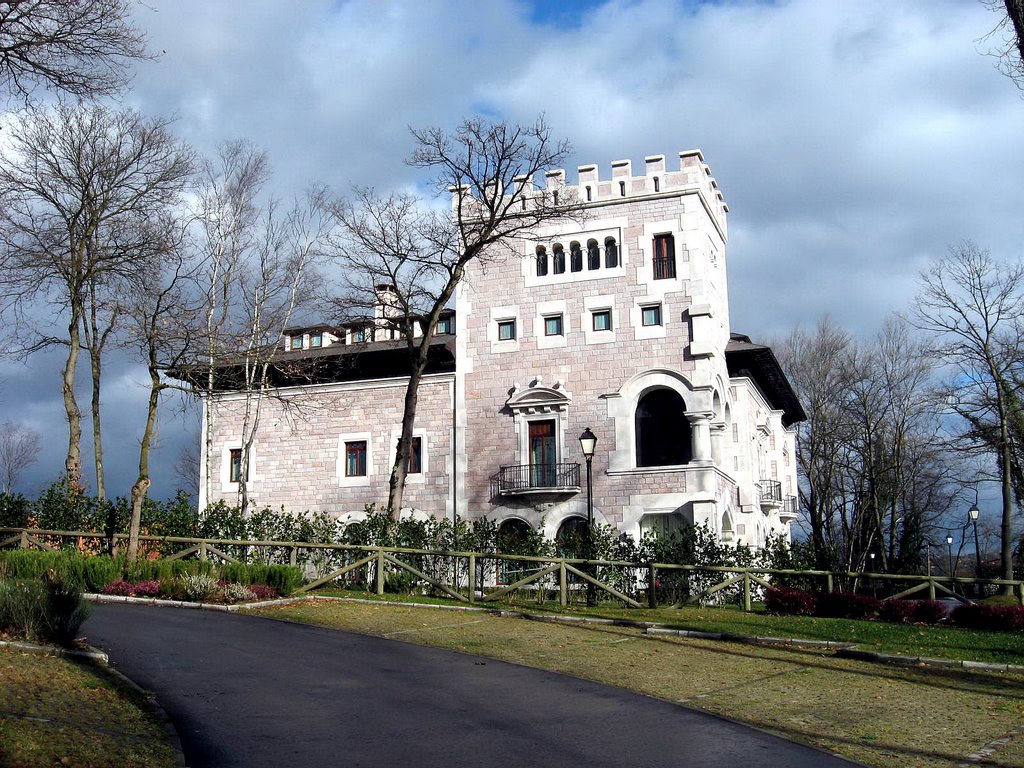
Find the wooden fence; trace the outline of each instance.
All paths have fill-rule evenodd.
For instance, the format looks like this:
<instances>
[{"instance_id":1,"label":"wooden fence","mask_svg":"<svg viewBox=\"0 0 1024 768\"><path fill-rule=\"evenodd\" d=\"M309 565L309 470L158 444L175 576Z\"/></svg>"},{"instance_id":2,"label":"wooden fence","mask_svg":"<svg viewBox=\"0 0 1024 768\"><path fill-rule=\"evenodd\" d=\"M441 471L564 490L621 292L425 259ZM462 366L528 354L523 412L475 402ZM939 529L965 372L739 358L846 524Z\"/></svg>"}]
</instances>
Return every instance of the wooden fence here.
<instances>
[{"instance_id":1,"label":"wooden fence","mask_svg":"<svg viewBox=\"0 0 1024 768\"><path fill-rule=\"evenodd\" d=\"M548 592L557 592L560 606L588 595L602 594L633 608L683 605L719 601L728 597L739 602L745 611L751 611L754 600L765 587L796 582L801 586L826 591L874 591L887 600L925 594L933 600L940 596L969 603L968 594L983 595L987 589L1009 588L1024 599L1024 581L923 575L776 569L599 560L377 546L280 541L259 541L142 535L139 542L169 561L194 556L201 560L274 562L303 568L311 579L298 590L300 594L339 580L364 585L383 595L389 574L407 574L414 580L458 601L468 603L497 601L520 590L531 590L541 601ZM92 553L126 546L127 535L90 532L11 528L0 528L0 548L72 549ZM509 573L522 576L505 585Z\"/></svg>"}]
</instances>

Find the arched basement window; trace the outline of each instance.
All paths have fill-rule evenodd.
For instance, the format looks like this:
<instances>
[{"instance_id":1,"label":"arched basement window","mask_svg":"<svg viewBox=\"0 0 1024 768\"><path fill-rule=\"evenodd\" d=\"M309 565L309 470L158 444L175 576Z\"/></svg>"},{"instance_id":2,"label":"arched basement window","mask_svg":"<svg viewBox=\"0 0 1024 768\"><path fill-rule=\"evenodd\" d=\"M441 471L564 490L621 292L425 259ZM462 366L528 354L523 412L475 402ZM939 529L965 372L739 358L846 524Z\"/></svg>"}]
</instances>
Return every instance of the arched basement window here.
<instances>
[{"instance_id":1,"label":"arched basement window","mask_svg":"<svg viewBox=\"0 0 1024 768\"><path fill-rule=\"evenodd\" d=\"M638 467L669 466L687 464L692 458L692 448L690 424L684 413L685 404L681 396L673 390L661 388L649 391L639 399L635 414L636 461Z\"/></svg>"},{"instance_id":2,"label":"arched basement window","mask_svg":"<svg viewBox=\"0 0 1024 768\"><path fill-rule=\"evenodd\" d=\"M553 244L553 274L561 274L565 272L565 260L564 247L559 243Z\"/></svg>"},{"instance_id":3,"label":"arched basement window","mask_svg":"<svg viewBox=\"0 0 1024 768\"><path fill-rule=\"evenodd\" d=\"M497 552L505 554L523 554L530 538L531 528L525 521L517 518L509 518L502 522L498 529L497 536Z\"/></svg>"},{"instance_id":4,"label":"arched basement window","mask_svg":"<svg viewBox=\"0 0 1024 768\"><path fill-rule=\"evenodd\" d=\"M536 272L537 276L546 276L548 273L548 258L546 250L544 246L537 246L536 253Z\"/></svg>"},{"instance_id":5,"label":"arched basement window","mask_svg":"<svg viewBox=\"0 0 1024 768\"><path fill-rule=\"evenodd\" d=\"M617 244L614 237L609 237L605 239L605 264L606 268L614 268L618 266L618 253Z\"/></svg>"},{"instance_id":6,"label":"arched basement window","mask_svg":"<svg viewBox=\"0 0 1024 768\"><path fill-rule=\"evenodd\" d=\"M585 517L571 516L564 519L558 529L555 540L557 550L562 557L582 557L586 554L587 534L587 521Z\"/></svg>"}]
</instances>

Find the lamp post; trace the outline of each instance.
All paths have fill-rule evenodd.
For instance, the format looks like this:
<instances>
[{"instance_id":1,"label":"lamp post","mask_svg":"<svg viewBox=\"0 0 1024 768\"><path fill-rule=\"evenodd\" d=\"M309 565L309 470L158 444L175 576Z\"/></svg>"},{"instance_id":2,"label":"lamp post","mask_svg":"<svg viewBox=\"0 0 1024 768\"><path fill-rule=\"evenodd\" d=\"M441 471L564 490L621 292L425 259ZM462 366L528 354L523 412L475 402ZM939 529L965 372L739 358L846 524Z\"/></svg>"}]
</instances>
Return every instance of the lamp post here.
<instances>
[{"instance_id":1,"label":"lamp post","mask_svg":"<svg viewBox=\"0 0 1024 768\"><path fill-rule=\"evenodd\" d=\"M975 579L981 579L982 561L979 544L978 529L977 523L980 513L976 500L968 512L969 518L973 525L973 529L976 557L976 566ZM979 596L982 596L983 588L981 584L976 582L976 586Z\"/></svg>"},{"instance_id":2,"label":"lamp post","mask_svg":"<svg viewBox=\"0 0 1024 768\"><path fill-rule=\"evenodd\" d=\"M948 572L951 579L955 576L954 575L952 550L953 536L948 534L946 538L948 553L948 562L949 570ZM955 583L951 582L951 586L955 589Z\"/></svg>"},{"instance_id":3,"label":"lamp post","mask_svg":"<svg viewBox=\"0 0 1024 768\"><path fill-rule=\"evenodd\" d=\"M596 447L597 439L588 426L579 438L581 450L586 461L587 481L587 527L586 556L588 560L592 560L594 555L593 548L593 508L592 485L592 461ZM588 581L587 590L587 606L596 606L596 593L594 584ZM595 576L592 566L587 570L591 570L591 578Z\"/></svg>"},{"instance_id":4,"label":"lamp post","mask_svg":"<svg viewBox=\"0 0 1024 768\"><path fill-rule=\"evenodd\" d=\"M870 571L873 575L874 571L874 566L876 554L873 552L869 554L870 562ZM874 577L869 577L871 581L873 597L877 597L877 586Z\"/></svg>"}]
</instances>

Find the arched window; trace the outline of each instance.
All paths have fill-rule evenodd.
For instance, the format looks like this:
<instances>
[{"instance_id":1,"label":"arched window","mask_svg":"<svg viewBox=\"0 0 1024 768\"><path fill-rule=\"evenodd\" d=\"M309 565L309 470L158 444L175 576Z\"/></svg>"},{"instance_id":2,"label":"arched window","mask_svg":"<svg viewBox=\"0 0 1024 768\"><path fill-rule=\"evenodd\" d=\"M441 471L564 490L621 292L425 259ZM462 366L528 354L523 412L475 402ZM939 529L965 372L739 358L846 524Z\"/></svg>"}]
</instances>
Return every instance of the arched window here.
<instances>
[{"instance_id":1,"label":"arched window","mask_svg":"<svg viewBox=\"0 0 1024 768\"><path fill-rule=\"evenodd\" d=\"M564 518L558 529L555 540L557 550L560 556L572 558L584 557L587 550L587 522L586 518L575 516Z\"/></svg>"},{"instance_id":2,"label":"arched window","mask_svg":"<svg viewBox=\"0 0 1024 768\"><path fill-rule=\"evenodd\" d=\"M582 271L583 266L582 253L579 243L574 240L570 247L570 272L577 272Z\"/></svg>"},{"instance_id":3,"label":"arched window","mask_svg":"<svg viewBox=\"0 0 1024 768\"><path fill-rule=\"evenodd\" d=\"M587 201L592 201L592 190L591 186L586 186L586 197Z\"/></svg>"},{"instance_id":4,"label":"arched window","mask_svg":"<svg viewBox=\"0 0 1024 768\"><path fill-rule=\"evenodd\" d=\"M519 518L509 518L502 522L498 529L497 536L497 552L505 554L529 554L525 550L529 542L531 531L529 524Z\"/></svg>"},{"instance_id":5,"label":"arched window","mask_svg":"<svg viewBox=\"0 0 1024 768\"><path fill-rule=\"evenodd\" d=\"M561 274L565 272L565 262L564 247L559 243L553 244L553 274Z\"/></svg>"},{"instance_id":6,"label":"arched window","mask_svg":"<svg viewBox=\"0 0 1024 768\"><path fill-rule=\"evenodd\" d=\"M537 246L536 253L536 272L537 276L546 276L548 273L548 258L546 250L544 246Z\"/></svg>"},{"instance_id":7,"label":"arched window","mask_svg":"<svg viewBox=\"0 0 1024 768\"><path fill-rule=\"evenodd\" d=\"M620 196L623 196L622 197L626 196L626 185L625 181L621 181L619 182L619 186Z\"/></svg>"},{"instance_id":8,"label":"arched window","mask_svg":"<svg viewBox=\"0 0 1024 768\"><path fill-rule=\"evenodd\" d=\"M600 248L598 242L593 239L587 240L587 251L588 269L594 269L600 266Z\"/></svg>"},{"instance_id":9,"label":"arched window","mask_svg":"<svg viewBox=\"0 0 1024 768\"><path fill-rule=\"evenodd\" d=\"M617 267L619 262L617 245L614 237L607 237L605 240L605 264L606 268L613 268Z\"/></svg>"},{"instance_id":10,"label":"arched window","mask_svg":"<svg viewBox=\"0 0 1024 768\"><path fill-rule=\"evenodd\" d=\"M636 461L638 467L680 465L688 463L692 458L692 448L690 424L684 413L685 403L679 394L670 389L658 388L648 392L639 399L635 415Z\"/></svg>"}]
</instances>

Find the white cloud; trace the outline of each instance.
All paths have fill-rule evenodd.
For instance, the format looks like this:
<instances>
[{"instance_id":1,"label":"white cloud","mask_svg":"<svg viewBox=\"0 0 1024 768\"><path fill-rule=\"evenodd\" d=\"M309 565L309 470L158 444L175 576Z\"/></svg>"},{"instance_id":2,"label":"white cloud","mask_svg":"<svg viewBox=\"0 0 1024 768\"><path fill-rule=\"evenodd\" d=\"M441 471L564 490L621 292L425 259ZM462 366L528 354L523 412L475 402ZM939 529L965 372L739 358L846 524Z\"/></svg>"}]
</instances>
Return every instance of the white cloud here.
<instances>
[{"instance_id":1,"label":"white cloud","mask_svg":"<svg viewBox=\"0 0 1024 768\"><path fill-rule=\"evenodd\" d=\"M546 1L434 2L227 0L158 0L138 7L138 20L150 31L153 47L166 52L158 62L141 66L128 101L151 113L178 113L180 134L207 153L222 139L246 135L270 152L280 193L288 194L317 179L344 191L354 182L384 191L413 188L421 178L402 163L411 146L406 126L451 125L479 110L527 122L543 111L554 129L577 147L567 170L571 179L577 164L597 162L606 176L612 159L632 158L638 168L644 155L702 147L731 208L730 281L733 326L759 338L779 334L828 312L858 333L873 334L885 313L908 305L917 272L950 244L969 237L1007 258L1019 258L1024 240L1024 152L1024 103L1011 83L997 73L981 39L995 22L981 3L943 0L922 3L822 0L763 2L625 1L567 6L552 18ZM164 461L172 465L185 427L165 428ZM109 432L123 416L127 435L142 418L111 410ZM133 474L127 449L116 473ZM117 396L138 405L139 397L116 387ZM559 27L573 7L581 16Z\"/></svg>"}]
</instances>

